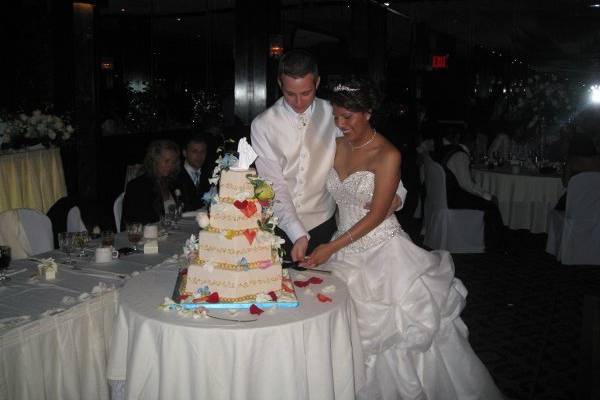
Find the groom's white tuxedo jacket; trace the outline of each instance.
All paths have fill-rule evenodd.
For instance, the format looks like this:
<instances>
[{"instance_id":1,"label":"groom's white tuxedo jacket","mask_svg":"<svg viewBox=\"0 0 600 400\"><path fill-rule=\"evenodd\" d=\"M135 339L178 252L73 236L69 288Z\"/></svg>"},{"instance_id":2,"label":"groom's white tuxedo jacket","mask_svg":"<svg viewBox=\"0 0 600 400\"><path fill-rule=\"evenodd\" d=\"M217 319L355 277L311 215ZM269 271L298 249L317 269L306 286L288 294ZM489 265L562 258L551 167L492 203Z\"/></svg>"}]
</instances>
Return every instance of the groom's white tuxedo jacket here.
<instances>
[{"instance_id":1,"label":"groom's white tuxedo jacket","mask_svg":"<svg viewBox=\"0 0 600 400\"><path fill-rule=\"evenodd\" d=\"M293 243L302 236L307 235L309 230L328 220L335 213L335 202L326 189L326 181L329 170L333 167L336 146L335 139L339 132L334 123L331 104L317 97L309 109L311 119L305 128L297 122L297 114L280 98L277 102L254 119L251 126L251 136L252 146L257 154L256 166L260 176L270 181L273 185L276 196L274 211L279 220L278 225L288 236Z\"/></svg>"}]
</instances>

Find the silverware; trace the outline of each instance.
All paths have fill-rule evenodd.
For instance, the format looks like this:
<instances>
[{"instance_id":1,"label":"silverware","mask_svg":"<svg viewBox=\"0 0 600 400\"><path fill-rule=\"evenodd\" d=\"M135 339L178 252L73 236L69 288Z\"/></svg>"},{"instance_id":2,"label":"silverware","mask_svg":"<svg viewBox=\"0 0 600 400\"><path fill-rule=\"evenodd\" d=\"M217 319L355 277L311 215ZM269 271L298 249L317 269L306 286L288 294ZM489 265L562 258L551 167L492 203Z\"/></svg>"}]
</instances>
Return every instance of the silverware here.
<instances>
[{"instance_id":1,"label":"silverware","mask_svg":"<svg viewBox=\"0 0 600 400\"><path fill-rule=\"evenodd\" d=\"M228 321L235 322L253 322L258 320L259 319L255 317L251 319L241 319L233 317L231 317L217 316L206 311L206 315L211 318Z\"/></svg>"},{"instance_id":2,"label":"silverware","mask_svg":"<svg viewBox=\"0 0 600 400\"><path fill-rule=\"evenodd\" d=\"M294 270L299 271L313 272L320 273L329 274L333 273L331 271L313 268L308 268L299 266L297 262L295 262L287 260L282 260L282 264Z\"/></svg>"}]
</instances>

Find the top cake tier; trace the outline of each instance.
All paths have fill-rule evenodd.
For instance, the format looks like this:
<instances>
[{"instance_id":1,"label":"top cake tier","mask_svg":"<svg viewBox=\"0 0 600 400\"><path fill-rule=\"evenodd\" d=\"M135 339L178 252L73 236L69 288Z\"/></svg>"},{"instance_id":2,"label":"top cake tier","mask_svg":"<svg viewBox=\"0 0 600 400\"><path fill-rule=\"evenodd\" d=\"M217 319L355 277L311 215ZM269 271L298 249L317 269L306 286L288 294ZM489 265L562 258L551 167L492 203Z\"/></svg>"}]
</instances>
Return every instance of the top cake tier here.
<instances>
[{"instance_id":1,"label":"top cake tier","mask_svg":"<svg viewBox=\"0 0 600 400\"><path fill-rule=\"evenodd\" d=\"M254 189L247 176L256 176L256 171L252 168L247 170L241 171L225 170L221 172L219 187L219 198L223 201L238 199L250 198L254 197Z\"/></svg>"}]
</instances>

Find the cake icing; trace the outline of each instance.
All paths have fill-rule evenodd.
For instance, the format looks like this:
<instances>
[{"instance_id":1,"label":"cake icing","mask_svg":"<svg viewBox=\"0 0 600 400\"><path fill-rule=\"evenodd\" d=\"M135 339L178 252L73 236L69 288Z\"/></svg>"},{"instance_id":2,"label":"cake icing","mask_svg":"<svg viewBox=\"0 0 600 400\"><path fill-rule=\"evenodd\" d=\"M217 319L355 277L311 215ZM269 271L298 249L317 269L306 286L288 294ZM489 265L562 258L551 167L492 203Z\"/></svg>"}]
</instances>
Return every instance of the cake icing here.
<instances>
[{"instance_id":1,"label":"cake icing","mask_svg":"<svg viewBox=\"0 0 600 400\"><path fill-rule=\"evenodd\" d=\"M218 193L212 197L208 217L200 214L197 219L203 228L199 233L197 240L193 234L186 245L194 250L187 254L191 262L181 283L180 293L190 301L190 296L194 301L218 294L219 302L234 302L255 301L256 297L282 289L282 270L279 251L283 240L273 233L276 221L271 209L273 194L269 184L257 177L255 169L239 170L216 168L219 185Z\"/></svg>"}]
</instances>

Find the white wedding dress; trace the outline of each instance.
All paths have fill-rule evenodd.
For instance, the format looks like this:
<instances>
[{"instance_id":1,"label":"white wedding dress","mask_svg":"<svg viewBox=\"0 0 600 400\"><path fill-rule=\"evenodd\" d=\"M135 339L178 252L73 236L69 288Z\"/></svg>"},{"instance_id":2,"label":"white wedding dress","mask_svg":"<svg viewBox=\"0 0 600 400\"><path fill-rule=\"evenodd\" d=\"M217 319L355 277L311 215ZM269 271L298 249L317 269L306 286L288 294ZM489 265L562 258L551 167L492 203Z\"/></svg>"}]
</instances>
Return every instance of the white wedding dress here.
<instances>
[{"instance_id":1,"label":"white wedding dress","mask_svg":"<svg viewBox=\"0 0 600 400\"><path fill-rule=\"evenodd\" d=\"M445 251L427 251L415 245L392 215L371 232L335 254L328 264L335 274L346 282L356 308L367 377L366 385L359 392L360 399L479 400L494 400L503 398L485 367L473 351L468 341L468 329L460 318L467 292L461 281L454 277L454 265L450 254ZM367 171L357 171L342 181L333 168L328 175L327 187L339 207L338 234L343 234L366 214L364 204L371 200L375 184L374 173Z\"/></svg>"}]
</instances>

